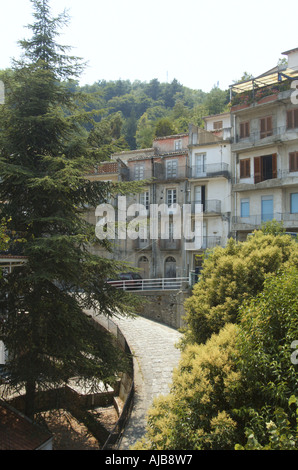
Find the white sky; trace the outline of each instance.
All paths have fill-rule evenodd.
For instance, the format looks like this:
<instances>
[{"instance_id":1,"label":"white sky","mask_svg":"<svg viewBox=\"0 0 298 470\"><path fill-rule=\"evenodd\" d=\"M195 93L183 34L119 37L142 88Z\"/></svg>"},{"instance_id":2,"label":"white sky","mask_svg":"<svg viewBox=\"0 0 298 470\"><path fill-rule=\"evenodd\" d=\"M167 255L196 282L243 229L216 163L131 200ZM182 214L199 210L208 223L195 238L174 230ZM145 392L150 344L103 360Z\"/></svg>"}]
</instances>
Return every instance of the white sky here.
<instances>
[{"instance_id":1,"label":"white sky","mask_svg":"<svg viewBox=\"0 0 298 470\"><path fill-rule=\"evenodd\" d=\"M175 78L184 86L209 92L219 81L219 87L224 90L246 71L256 76L275 66L284 51L298 47L297 21L298 5L297 0L288 0L284 3L279 0L250 0L246 2L235 0L74 0L51 0L50 4L54 15L66 9L70 12L71 21L58 40L61 44L72 46L72 54L82 57L89 64L81 79L81 84L92 84L101 79L110 80L125 79L147 81L156 78L161 82L171 81ZM24 26L32 22L32 3L28 0L1 0L0 19L0 70L11 66L11 58L19 58L21 51L16 41L32 35Z\"/></svg>"}]
</instances>

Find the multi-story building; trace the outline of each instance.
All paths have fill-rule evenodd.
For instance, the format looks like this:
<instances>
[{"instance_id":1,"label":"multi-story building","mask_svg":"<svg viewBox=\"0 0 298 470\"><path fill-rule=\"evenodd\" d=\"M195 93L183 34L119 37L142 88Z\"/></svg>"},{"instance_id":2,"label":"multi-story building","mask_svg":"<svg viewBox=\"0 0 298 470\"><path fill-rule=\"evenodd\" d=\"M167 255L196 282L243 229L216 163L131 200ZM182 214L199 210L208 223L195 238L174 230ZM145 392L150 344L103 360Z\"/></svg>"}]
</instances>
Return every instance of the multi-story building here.
<instances>
[{"instance_id":1,"label":"multi-story building","mask_svg":"<svg viewBox=\"0 0 298 470\"><path fill-rule=\"evenodd\" d=\"M202 258L198 255L207 249L215 247L217 245L225 246L230 233L231 209L231 153L230 149L231 145L231 129L230 112L218 115L205 117L205 128L203 129L193 125L190 126L189 138L189 161L190 165L189 192L189 199L193 205L199 203L203 205L203 237L201 249L192 251L189 254L188 266L191 271L200 266Z\"/></svg>"},{"instance_id":2,"label":"multi-story building","mask_svg":"<svg viewBox=\"0 0 298 470\"><path fill-rule=\"evenodd\" d=\"M282 222L288 232L298 232L298 108L294 95L293 80L298 79L298 48L284 53L288 56L288 66L282 68L276 67L256 78L235 84L231 88L231 95L232 101L231 114L234 131L234 140L232 146L233 183L232 187L233 213L232 232L239 241L245 239L248 233L259 227L264 222L274 219Z\"/></svg>"},{"instance_id":3,"label":"multi-story building","mask_svg":"<svg viewBox=\"0 0 298 470\"><path fill-rule=\"evenodd\" d=\"M123 261L127 261L140 269L143 278L170 278L186 276L199 265L201 258L195 256L219 244L224 246L230 232L231 200L231 188L230 141L231 134L230 113L205 118L205 128L211 127L211 131L191 125L190 132L171 136L156 138L151 149L127 151L112 155L111 161L99 166L89 178L106 181L145 181L142 192L129 196L126 200L127 207L133 204L141 204L146 210L146 218L147 226L143 236L137 236L135 240L128 237L123 240L115 240L112 256ZM185 204L191 212L190 229L194 234L195 214L196 205L202 206L202 226L200 234L201 244L195 244L185 237ZM161 212L151 213L153 205L159 209L164 205L168 211L168 219L166 219L165 236L161 236ZM119 200L115 200L115 208L119 211ZM154 222L158 230L152 236ZM132 217L126 217L128 227ZM93 213L93 222L97 223Z\"/></svg>"},{"instance_id":4,"label":"multi-story building","mask_svg":"<svg viewBox=\"0 0 298 470\"><path fill-rule=\"evenodd\" d=\"M155 216L151 211L153 206L160 207L164 205L169 208L174 205L178 208L183 206L186 202L187 192L187 184L189 176L188 157L188 133L171 136L156 138L151 149L139 150L131 152L124 152L112 155L112 159L125 163L125 168L121 167L121 181L144 181L144 187L142 192L127 199L127 205L140 204L146 209L147 221L147 229L143 237L138 237L134 240L127 238L121 259L126 259L141 270L141 275L145 278L157 278L166 277L170 278L186 276L185 267L185 253L182 247L183 239L175 237L175 214L170 211L165 230L166 238L160 237L161 230L160 221L161 215L159 211ZM155 220L157 233L152 227Z\"/></svg>"},{"instance_id":5,"label":"multi-story building","mask_svg":"<svg viewBox=\"0 0 298 470\"><path fill-rule=\"evenodd\" d=\"M259 228L263 222L274 219L281 221L288 232L298 232L298 91L292 81L298 78L298 48L285 53L288 57L288 67L276 67L258 77L231 85L231 112L205 117L204 129L191 124L187 133L154 139L152 148L122 152L111 156L111 160L99 166L90 177L106 181L144 181L143 192L127 197L127 205L140 204L145 208L146 229L141 237L114 240L114 252L109 255L140 268L143 278L184 277L200 267L203 252L218 245L225 246L230 236L242 241L255 229ZM163 204L168 207L175 205L182 209L185 204L191 207L192 230L194 226L196 204L201 205L203 214L201 246L188 244L183 236L177 239L175 231L184 219L175 219L176 211L170 211L165 238L153 238L151 231L153 221L158 225L160 234L160 213L151 215L151 205L159 206ZM114 202L116 210L120 207L116 198ZM132 217L127 217L128 225Z\"/></svg>"}]
</instances>

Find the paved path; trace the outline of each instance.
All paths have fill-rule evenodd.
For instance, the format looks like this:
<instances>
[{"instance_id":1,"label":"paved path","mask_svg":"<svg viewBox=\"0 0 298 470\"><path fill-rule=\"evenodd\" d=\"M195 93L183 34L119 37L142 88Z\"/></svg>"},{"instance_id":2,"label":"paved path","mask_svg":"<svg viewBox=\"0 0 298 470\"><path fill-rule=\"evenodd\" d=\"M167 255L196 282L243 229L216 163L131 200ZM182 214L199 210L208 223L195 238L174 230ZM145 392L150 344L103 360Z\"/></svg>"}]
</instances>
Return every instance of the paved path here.
<instances>
[{"instance_id":1,"label":"paved path","mask_svg":"<svg viewBox=\"0 0 298 470\"><path fill-rule=\"evenodd\" d=\"M173 369L177 366L180 358L180 350L175 347L181 336L179 332L174 329L142 317L134 318L122 318L113 320L119 327L126 339L134 356L135 388L134 404L131 415L120 444L120 450L127 450L138 440L145 434L146 420L146 413L151 406L155 397L167 394L170 389Z\"/></svg>"}]
</instances>

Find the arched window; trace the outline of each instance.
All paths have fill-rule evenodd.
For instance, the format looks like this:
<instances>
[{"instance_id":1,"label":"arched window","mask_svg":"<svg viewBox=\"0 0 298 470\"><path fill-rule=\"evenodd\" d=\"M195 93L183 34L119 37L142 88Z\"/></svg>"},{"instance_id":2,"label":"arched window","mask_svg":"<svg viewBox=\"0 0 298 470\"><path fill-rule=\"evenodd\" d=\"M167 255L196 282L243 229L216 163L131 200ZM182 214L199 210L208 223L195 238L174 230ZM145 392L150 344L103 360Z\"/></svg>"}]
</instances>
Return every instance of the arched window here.
<instances>
[{"instance_id":1,"label":"arched window","mask_svg":"<svg viewBox=\"0 0 298 470\"><path fill-rule=\"evenodd\" d=\"M138 267L140 270L139 272L143 279L149 279L149 259L145 256L141 256L138 261Z\"/></svg>"},{"instance_id":2,"label":"arched window","mask_svg":"<svg viewBox=\"0 0 298 470\"><path fill-rule=\"evenodd\" d=\"M165 277L168 278L176 278L176 260L174 257L170 256L166 258L165 263Z\"/></svg>"}]
</instances>

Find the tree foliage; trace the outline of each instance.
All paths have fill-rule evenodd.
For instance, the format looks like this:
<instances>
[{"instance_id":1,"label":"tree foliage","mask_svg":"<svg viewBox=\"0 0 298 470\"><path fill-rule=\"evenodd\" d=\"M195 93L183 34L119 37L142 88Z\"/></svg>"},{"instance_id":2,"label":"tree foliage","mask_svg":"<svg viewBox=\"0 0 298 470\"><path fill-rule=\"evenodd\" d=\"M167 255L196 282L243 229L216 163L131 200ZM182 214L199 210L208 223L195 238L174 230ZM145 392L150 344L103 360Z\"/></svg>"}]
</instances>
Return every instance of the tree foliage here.
<instances>
[{"instance_id":1,"label":"tree foliage","mask_svg":"<svg viewBox=\"0 0 298 470\"><path fill-rule=\"evenodd\" d=\"M298 245L289 235L285 235L282 231L275 235L271 233L272 228L264 227L264 229L255 232L244 242L240 242L230 239L225 248L217 247L205 257L202 271L198 283L194 286L192 296L185 302L187 328L186 329L186 342L204 343L213 333L217 333L227 323L236 322L240 305L246 300L254 296L263 289L264 282L267 275L278 271L280 267L288 263L298 265Z\"/></svg>"},{"instance_id":2,"label":"tree foliage","mask_svg":"<svg viewBox=\"0 0 298 470\"><path fill-rule=\"evenodd\" d=\"M136 444L135 449L148 450L170 450L174 449L189 450L230 450L234 449L293 450L298 448L296 398L298 381L297 376L297 360L293 361L292 342L298 339L297 304L298 268L284 265L282 269L265 279L264 290L249 300L241 307L240 320L238 324L227 324L203 344L191 344L184 348L179 366L174 374L170 395L156 399L148 417L147 432L145 438Z\"/></svg>"},{"instance_id":3,"label":"tree foliage","mask_svg":"<svg viewBox=\"0 0 298 470\"><path fill-rule=\"evenodd\" d=\"M125 368L125 361L108 336L97 330L84 312L90 308L109 316L116 310L121 314L132 312L131 299L116 289L107 288L106 280L123 268L120 264L92 255L89 245L95 242L94 228L81 217L84 206L96 207L114 189L107 183L91 182L84 176L98 159L103 146L103 133L98 129L89 137L85 124L92 121L93 112L86 111L87 99L77 88L72 80L81 70L81 60L66 55L66 49L56 43L59 28L68 20L64 15L52 18L48 0L33 0L35 23L29 27L33 32L31 40L21 42L24 52L24 59L14 64L13 73L2 74L6 87L6 100L0 111L0 195L2 216L6 218L9 230L22 235L23 239L18 245L21 253L28 261L1 280L1 320L0 336L9 351L9 359L6 365L10 375L10 385L26 390L26 415L33 417L35 394L38 389L64 383L74 377L84 380L92 380L92 387L115 380L115 374ZM109 129L115 128L107 139L106 146L119 137L115 116Z\"/></svg>"}]
</instances>

